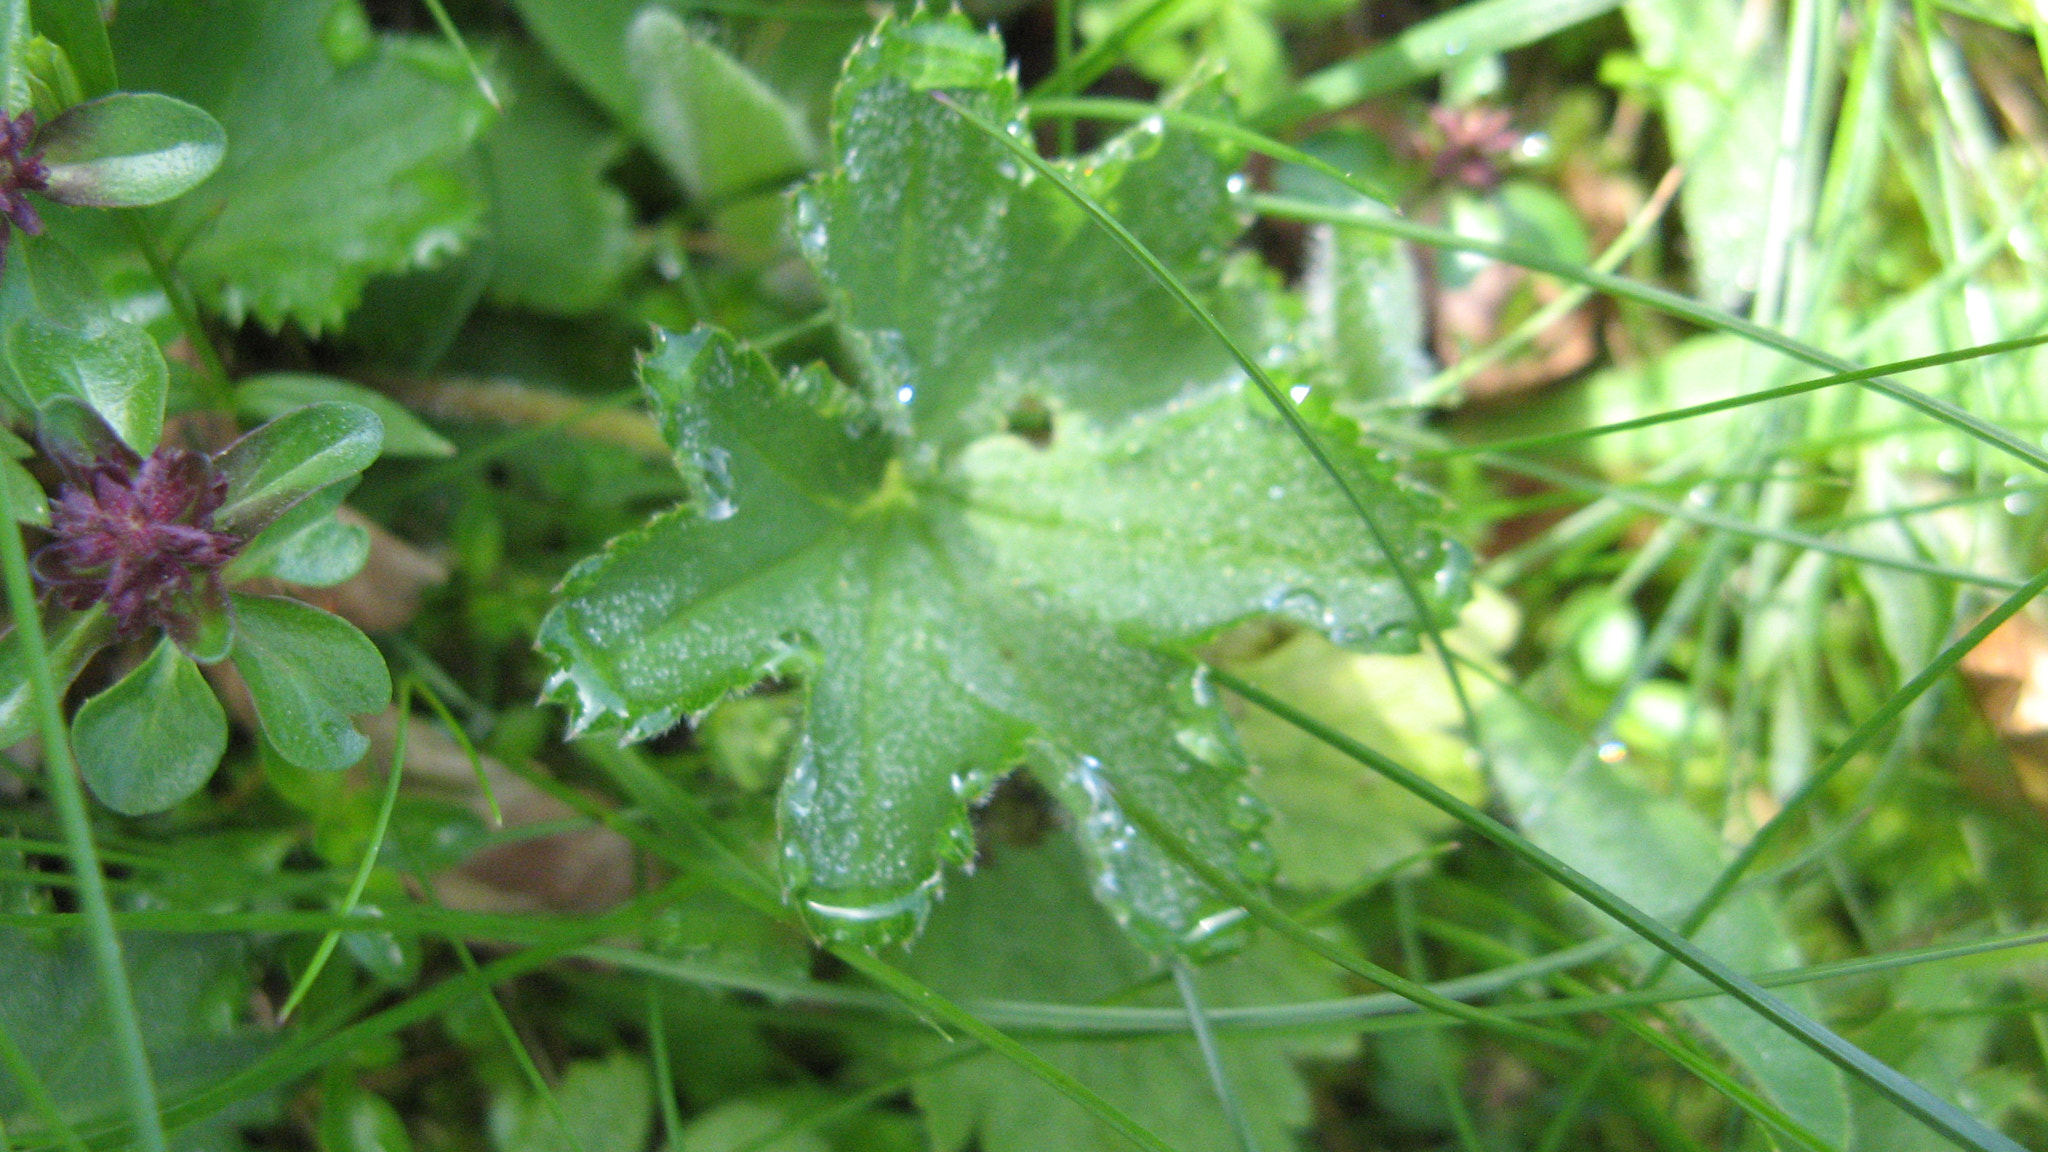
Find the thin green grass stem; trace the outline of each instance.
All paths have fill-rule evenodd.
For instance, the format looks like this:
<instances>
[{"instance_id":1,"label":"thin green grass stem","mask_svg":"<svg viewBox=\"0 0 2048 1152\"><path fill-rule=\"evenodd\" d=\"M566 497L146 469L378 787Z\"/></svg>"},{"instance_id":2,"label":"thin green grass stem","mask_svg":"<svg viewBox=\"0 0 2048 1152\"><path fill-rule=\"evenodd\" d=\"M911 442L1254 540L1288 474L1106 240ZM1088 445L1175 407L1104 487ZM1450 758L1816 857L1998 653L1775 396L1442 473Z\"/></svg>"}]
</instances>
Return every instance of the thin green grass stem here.
<instances>
[{"instance_id":1,"label":"thin green grass stem","mask_svg":"<svg viewBox=\"0 0 2048 1152\"><path fill-rule=\"evenodd\" d=\"M1425 1008L1499 1034L1571 1050L1583 1049L1587 1044L1575 1035L1525 1024L1443 995L1435 990L1349 952L1298 922L1221 868L1197 854L1164 820L1135 798L1119 790L1118 803L1126 815L1176 861L1257 920L1291 942L1354 975Z\"/></svg>"},{"instance_id":2,"label":"thin green grass stem","mask_svg":"<svg viewBox=\"0 0 2048 1152\"><path fill-rule=\"evenodd\" d=\"M2022 1152L2021 1146L1803 1014L1683 937L1500 822L1411 770L1222 669L1210 668L1213 681L1307 734L1367 766L1473 829L1625 926L1767 1020L1882 1095L1959 1147L2002 1152Z\"/></svg>"},{"instance_id":3,"label":"thin green grass stem","mask_svg":"<svg viewBox=\"0 0 2048 1152\"><path fill-rule=\"evenodd\" d=\"M571 1152L585 1152L585 1147L557 1096L537 1065L528 1047L497 997L494 984L482 984L477 994L486 1009L500 1040L511 1053L530 1092L540 1100ZM482 970L467 944L459 938L451 938L450 942L466 974L478 978ZM430 892L427 877L418 877L423 889Z\"/></svg>"},{"instance_id":4,"label":"thin green grass stem","mask_svg":"<svg viewBox=\"0 0 2048 1152\"><path fill-rule=\"evenodd\" d=\"M221 411L232 411L233 401L227 369L202 320L188 288L177 276L159 248L147 222L140 214L132 211L115 212L124 222L134 246L144 260L170 306L181 330L199 357L202 371L196 374L209 405Z\"/></svg>"},{"instance_id":5,"label":"thin green grass stem","mask_svg":"<svg viewBox=\"0 0 2048 1152\"><path fill-rule=\"evenodd\" d=\"M1117 64L1133 45L1144 42L1168 21L1188 0L1153 0L1135 10L1083 53L1069 58L1041 81L1030 94L1034 97L1066 96L1082 91Z\"/></svg>"},{"instance_id":6,"label":"thin green grass stem","mask_svg":"<svg viewBox=\"0 0 2048 1152\"><path fill-rule=\"evenodd\" d=\"M437 694L423 682L415 678L412 685L435 714L466 758L484 801L493 828L504 828L503 812L480 754L464 728ZM405 723L404 713L401 709L401 725Z\"/></svg>"},{"instance_id":7,"label":"thin green grass stem","mask_svg":"<svg viewBox=\"0 0 2048 1152\"><path fill-rule=\"evenodd\" d=\"M924 1027L903 1003L886 994L848 986L733 969L611 945L592 945L575 951L578 958L705 989L742 993L801 1008L808 1019L819 1020L821 1010L857 1015L863 1028L876 1019ZM1218 1031L1347 1032L1452 1025L1451 1021L1394 993L1373 994L1285 1004L1209 1008L1209 1024ZM960 1005L992 1025L1019 1035L1108 1040L1165 1034L1184 1035L1188 1028L1185 1012L1178 1008L976 1000ZM1758 985L1773 988L1874 977L1925 965L2033 962L2048 952L2048 931L1896 951L1882 955L1755 974ZM1488 998L1613 956L1632 937L1620 934L1429 986L1435 991L1458 1000ZM1527 1020L1642 1008L1721 996L1721 990L1700 980L1633 990L1494 1005L1497 1016Z\"/></svg>"},{"instance_id":8,"label":"thin green grass stem","mask_svg":"<svg viewBox=\"0 0 2048 1152\"><path fill-rule=\"evenodd\" d=\"M1596 426L1553 433L1416 451L1417 459L1454 458L1489 453L1519 453L1701 417L1729 410L1805 394L1844 383L1852 383L2040 346L2048 343L2048 333L2040 333L1849 372L1837 373L1745 394Z\"/></svg>"},{"instance_id":9,"label":"thin green grass stem","mask_svg":"<svg viewBox=\"0 0 2048 1152\"><path fill-rule=\"evenodd\" d=\"M646 982L647 1018L646 1025L653 1064L659 1116L662 1122L662 1137L656 1147L672 1148L681 1146L684 1123L678 1101L679 1092L670 1055L665 1016L661 1007L659 987L652 979Z\"/></svg>"},{"instance_id":10,"label":"thin green grass stem","mask_svg":"<svg viewBox=\"0 0 2048 1152\"><path fill-rule=\"evenodd\" d=\"M1448 399L1476 375L1528 346L1549 328L1591 298L1594 289L1582 284L1572 284L1498 339L1456 361L1397 401L1400 406L1430 406ZM1590 264L1594 271L1612 273L1632 255L1658 224L1682 183L1684 169L1675 165L1667 170L1647 199L1605 249Z\"/></svg>"},{"instance_id":11,"label":"thin green grass stem","mask_svg":"<svg viewBox=\"0 0 2048 1152\"><path fill-rule=\"evenodd\" d=\"M4 1016L0 1016L0 1063L27 1101L41 1123L43 1136L53 1135L68 1152L87 1152L86 1146L78 1135L65 1120L42 1079L19 1046L5 1022Z\"/></svg>"},{"instance_id":12,"label":"thin green grass stem","mask_svg":"<svg viewBox=\"0 0 2048 1152\"><path fill-rule=\"evenodd\" d=\"M1113 215L1028 145L936 90L931 96L1056 186L1104 230L1228 350L1318 466L1328 476L1356 514L1414 611L1418 630L1427 637L1457 701L1469 744L1485 756L1479 721L1456 662L1417 579L1388 536L1376 513L1344 476L1302 416L1293 400L1223 327L1213 314Z\"/></svg>"},{"instance_id":13,"label":"thin green grass stem","mask_svg":"<svg viewBox=\"0 0 2048 1152\"><path fill-rule=\"evenodd\" d=\"M1240 1152L1260 1152L1260 1147L1222 1060L1220 1048L1199 995L1196 973L1184 957L1176 957L1171 964L1173 980L1184 1007L1189 1028L1195 1040L1214 1093L1236 1140Z\"/></svg>"},{"instance_id":14,"label":"thin green grass stem","mask_svg":"<svg viewBox=\"0 0 2048 1152\"><path fill-rule=\"evenodd\" d=\"M1854 372L1859 366L1797 339L1685 297L1620 276L1599 272L1515 246L1479 239L1397 217L1340 208L1291 199L1263 195L1250 197L1251 206L1261 213L1287 219L1356 227L1435 247L1467 251L1590 286L1598 290L1713 329L1728 332L1810 364L1833 372ZM1882 376L1859 382L1866 387L1932 417L2043 471L2048 471L2048 451L1971 414L1949 401L1924 394Z\"/></svg>"},{"instance_id":15,"label":"thin green grass stem","mask_svg":"<svg viewBox=\"0 0 2048 1152\"><path fill-rule=\"evenodd\" d=\"M1822 553L1848 561L2002 591L2015 591L2022 583L2007 577L1969 571L1939 564L1859 549L1803 532L1762 526L1736 517L1637 494L1629 489L1530 461L1488 455L1482 458L1490 465L1566 487L1599 493L1603 498L1625 506L1749 538Z\"/></svg>"},{"instance_id":16,"label":"thin green grass stem","mask_svg":"<svg viewBox=\"0 0 2048 1152\"><path fill-rule=\"evenodd\" d=\"M1485 1152L1484 1143L1479 1136L1446 1053L1441 1032L1432 1031L1424 1040L1440 1094L1462 1148L1467 1152ZM1416 926L1416 915L1412 882L1404 879L1393 884L1392 891L1397 933L1404 963L1412 979L1427 983L1429 975Z\"/></svg>"},{"instance_id":17,"label":"thin green grass stem","mask_svg":"<svg viewBox=\"0 0 2048 1152\"><path fill-rule=\"evenodd\" d=\"M479 92L494 111L503 112L503 105L494 86L477 62L460 31L449 16L441 0L423 0L442 35L462 62Z\"/></svg>"},{"instance_id":18,"label":"thin green grass stem","mask_svg":"<svg viewBox=\"0 0 2048 1152\"><path fill-rule=\"evenodd\" d=\"M368 844L344 895L339 914L344 919L352 915L366 889L382 847L395 806L406 755L412 683L409 677L400 689L396 709L397 722L391 763L373 823ZM327 932L320 942L310 963L295 983L278 1014L279 1024L287 1021L314 984L339 943L343 930L338 927Z\"/></svg>"},{"instance_id":19,"label":"thin green grass stem","mask_svg":"<svg viewBox=\"0 0 2048 1152\"><path fill-rule=\"evenodd\" d=\"M141 1152L165 1152L166 1144L156 1090L94 840L82 783L72 754L21 534L16 525L11 487L0 482L0 569L4 569L7 599L25 659L43 751L46 788L59 815L67 857L76 881L95 973L112 1036L118 1074Z\"/></svg>"}]
</instances>

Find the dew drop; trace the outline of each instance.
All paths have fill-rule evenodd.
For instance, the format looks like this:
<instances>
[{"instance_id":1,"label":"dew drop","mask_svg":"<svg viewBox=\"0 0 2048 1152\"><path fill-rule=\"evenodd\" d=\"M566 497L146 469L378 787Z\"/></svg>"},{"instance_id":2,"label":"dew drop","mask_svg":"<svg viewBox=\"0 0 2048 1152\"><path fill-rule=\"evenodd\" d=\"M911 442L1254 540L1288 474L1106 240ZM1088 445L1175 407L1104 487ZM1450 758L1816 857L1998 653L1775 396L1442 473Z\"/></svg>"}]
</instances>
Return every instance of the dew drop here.
<instances>
[{"instance_id":1,"label":"dew drop","mask_svg":"<svg viewBox=\"0 0 2048 1152\"><path fill-rule=\"evenodd\" d=\"M1289 391L1290 399L1297 405L1302 403L1310 396L1311 388L1307 385L1293 385Z\"/></svg>"}]
</instances>

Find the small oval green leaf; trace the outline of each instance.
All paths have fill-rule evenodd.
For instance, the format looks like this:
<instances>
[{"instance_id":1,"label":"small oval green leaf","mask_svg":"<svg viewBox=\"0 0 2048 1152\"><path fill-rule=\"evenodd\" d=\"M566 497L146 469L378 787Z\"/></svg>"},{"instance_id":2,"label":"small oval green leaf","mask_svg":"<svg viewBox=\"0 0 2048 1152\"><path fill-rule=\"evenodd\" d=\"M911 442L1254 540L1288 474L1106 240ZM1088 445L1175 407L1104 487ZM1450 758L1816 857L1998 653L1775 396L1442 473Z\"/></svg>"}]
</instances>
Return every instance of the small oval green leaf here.
<instances>
[{"instance_id":1,"label":"small oval green leaf","mask_svg":"<svg viewBox=\"0 0 2048 1152\"><path fill-rule=\"evenodd\" d=\"M311 771L339 771L357 762L368 748L368 740L352 727L350 716L380 709L390 700L391 682L381 654L367 637L347 621L296 600L231 593L236 617L236 638L231 660L246 682L265 736L288 762Z\"/></svg>"},{"instance_id":2,"label":"small oval green leaf","mask_svg":"<svg viewBox=\"0 0 2048 1152\"><path fill-rule=\"evenodd\" d=\"M63 326L36 317L19 322L6 333L7 363L27 393L39 404L62 395L85 399L130 446L143 455L152 450L160 433L168 384L168 369L157 345L144 329L118 320L97 331Z\"/></svg>"},{"instance_id":3,"label":"small oval green leaf","mask_svg":"<svg viewBox=\"0 0 2048 1152\"><path fill-rule=\"evenodd\" d=\"M63 203L91 207L139 207L166 202L197 186L218 168L226 151L226 135L220 124L201 108L159 93L116 93L69 108L37 135L50 176L43 193Z\"/></svg>"},{"instance_id":4,"label":"small oval green leaf","mask_svg":"<svg viewBox=\"0 0 2048 1152\"><path fill-rule=\"evenodd\" d=\"M132 816L166 810L202 787L215 770L226 747L228 732L224 711L195 664L166 637L149 658L108 689L83 703L72 724L72 745L82 775L96 797L113 810Z\"/></svg>"},{"instance_id":5,"label":"small oval green leaf","mask_svg":"<svg viewBox=\"0 0 2048 1152\"><path fill-rule=\"evenodd\" d=\"M253 535L309 494L358 473L376 459L382 444L382 422L375 413L356 403L333 401L306 405L256 428L223 450L215 462L229 482L226 500L215 516L217 525L243 535Z\"/></svg>"}]
</instances>

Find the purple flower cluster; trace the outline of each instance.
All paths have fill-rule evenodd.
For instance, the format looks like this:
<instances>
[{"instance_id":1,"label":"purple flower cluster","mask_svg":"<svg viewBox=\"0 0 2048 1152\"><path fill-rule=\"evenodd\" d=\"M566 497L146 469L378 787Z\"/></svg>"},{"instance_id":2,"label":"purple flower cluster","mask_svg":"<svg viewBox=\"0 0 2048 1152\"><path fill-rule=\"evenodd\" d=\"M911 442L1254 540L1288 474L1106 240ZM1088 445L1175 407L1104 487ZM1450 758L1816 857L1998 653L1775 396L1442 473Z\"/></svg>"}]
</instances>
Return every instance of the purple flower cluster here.
<instances>
[{"instance_id":1,"label":"purple flower cluster","mask_svg":"<svg viewBox=\"0 0 2048 1152\"><path fill-rule=\"evenodd\" d=\"M25 111L18 117L0 116L0 213L26 234L39 235L44 227L39 215L25 194L29 191L43 191L48 185L49 170L40 153L30 151L36 132L36 117L34 111ZM0 258L4 258L10 232L0 224Z\"/></svg>"},{"instance_id":2,"label":"purple flower cluster","mask_svg":"<svg viewBox=\"0 0 2048 1152\"><path fill-rule=\"evenodd\" d=\"M181 448L159 447L145 460L125 451L66 468L67 482L53 503L51 527L56 539L36 553L36 575L59 602L78 610L102 602L125 637L155 626L177 630L190 616L195 596L211 600L220 594L219 571L241 550L241 538L213 527L213 516L223 502L227 483L205 455Z\"/></svg>"}]
</instances>

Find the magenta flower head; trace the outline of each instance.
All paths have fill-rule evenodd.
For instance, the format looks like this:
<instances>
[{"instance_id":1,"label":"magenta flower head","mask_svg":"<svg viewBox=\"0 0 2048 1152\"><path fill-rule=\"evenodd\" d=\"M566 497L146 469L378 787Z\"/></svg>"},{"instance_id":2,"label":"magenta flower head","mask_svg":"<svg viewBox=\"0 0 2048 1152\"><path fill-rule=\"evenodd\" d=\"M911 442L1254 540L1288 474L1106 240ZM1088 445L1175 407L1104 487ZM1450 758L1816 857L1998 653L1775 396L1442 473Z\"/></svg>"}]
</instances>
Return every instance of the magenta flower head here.
<instances>
[{"instance_id":1,"label":"magenta flower head","mask_svg":"<svg viewBox=\"0 0 2048 1152\"><path fill-rule=\"evenodd\" d=\"M60 469L64 482L50 509L53 540L34 556L35 573L52 599L74 610L102 604L124 639L160 628L189 650L228 607L220 570L239 553L245 539L213 523L227 493L227 480L204 453L162 445L144 459L122 443L100 419L83 405L64 403L47 411L38 433L44 453Z\"/></svg>"},{"instance_id":2,"label":"magenta flower head","mask_svg":"<svg viewBox=\"0 0 2048 1152\"><path fill-rule=\"evenodd\" d=\"M39 214L24 193L31 191L42 192L48 189L50 172L40 150L34 147L36 132L36 115L31 109L13 117L0 115L0 213L27 235L38 235L44 230ZM0 224L0 258L4 258L7 238L12 234Z\"/></svg>"}]
</instances>

